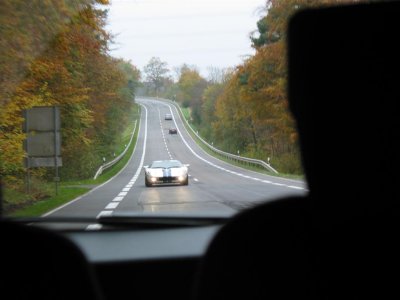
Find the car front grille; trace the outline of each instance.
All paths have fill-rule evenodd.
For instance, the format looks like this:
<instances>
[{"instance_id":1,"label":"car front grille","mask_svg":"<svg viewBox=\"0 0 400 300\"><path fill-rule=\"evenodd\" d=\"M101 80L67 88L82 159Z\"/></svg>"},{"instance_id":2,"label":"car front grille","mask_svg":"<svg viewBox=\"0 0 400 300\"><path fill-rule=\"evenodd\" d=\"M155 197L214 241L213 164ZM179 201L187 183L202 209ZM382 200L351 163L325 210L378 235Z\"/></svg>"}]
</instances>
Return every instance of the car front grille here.
<instances>
[{"instance_id":1,"label":"car front grille","mask_svg":"<svg viewBox=\"0 0 400 300\"><path fill-rule=\"evenodd\" d=\"M178 178L179 177L161 177L157 178L157 181L165 183L170 183L179 181Z\"/></svg>"}]
</instances>

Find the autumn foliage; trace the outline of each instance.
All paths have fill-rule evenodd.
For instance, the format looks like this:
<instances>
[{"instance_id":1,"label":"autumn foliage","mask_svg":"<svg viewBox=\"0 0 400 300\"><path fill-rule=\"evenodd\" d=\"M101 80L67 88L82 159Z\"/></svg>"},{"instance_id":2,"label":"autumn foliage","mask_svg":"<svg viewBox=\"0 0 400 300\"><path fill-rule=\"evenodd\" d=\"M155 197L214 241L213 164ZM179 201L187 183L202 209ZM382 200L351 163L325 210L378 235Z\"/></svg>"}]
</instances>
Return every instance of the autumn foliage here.
<instances>
[{"instance_id":1,"label":"autumn foliage","mask_svg":"<svg viewBox=\"0 0 400 300\"><path fill-rule=\"evenodd\" d=\"M178 93L175 88L171 89L183 106L189 106L192 113L192 123L208 142L227 152L268 161L281 173L302 174L297 132L295 123L289 111L286 88L287 84L286 39L287 24L291 15L302 8L325 5L335 5L361 1L353 0L266 0L265 13L257 23L257 30L251 35L250 40L255 53L234 69L224 71L222 76L217 76L218 81L210 77L206 85L195 69L182 68L178 84ZM167 98L172 96L166 93Z\"/></svg>"},{"instance_id":2,"label":"autumn foliage","mask_svg":"<svg viewBox=\"0 0 400 300\"><path fill-rule=\"evenodd\" d=\"M34 0L30 1L16 0L1 0L0 5L0 42L0 67L2 71L0 78L0 173L7 185L12 187L14 183L21 181L25 172L22 162L25 154L21 143L25 137L22 131L22 111L34 106L55 105L61 107L62 131L62 151L63 165L61 175L63 179L76 179L90 177L102 161L102 156L109 156L117 139L129 120L135 84L139 79L139 71L129 63L112 58L107 53L111 38L104 28L107 12L99 7L109 3L105 0ZM42 176L46 177L46 170L34 170Z\"/></svg>"}]
</instances>

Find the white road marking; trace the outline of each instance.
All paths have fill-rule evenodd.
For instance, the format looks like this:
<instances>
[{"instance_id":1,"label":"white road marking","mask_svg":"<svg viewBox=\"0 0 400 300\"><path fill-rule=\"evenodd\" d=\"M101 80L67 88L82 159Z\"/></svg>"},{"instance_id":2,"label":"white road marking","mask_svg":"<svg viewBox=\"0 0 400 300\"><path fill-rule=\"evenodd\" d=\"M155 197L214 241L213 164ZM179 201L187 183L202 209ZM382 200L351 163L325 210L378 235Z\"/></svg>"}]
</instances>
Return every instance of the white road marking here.
<instances>
[{"instance_id":1,"label":"white road marking","mask_svg":"<svg viewBox=\"0 0 400 300\"><path fill-rule=\"evenodd\" d=\"M87 230L100 230L102 228L102 224L91 224L87 226L86 229Z\"/></svg>"},{"instance_id":2,"label":"white road marking","mask_svg":"<svg viewBox=\"0 0 400 300\"><path fill-rule=\"evenodd\" d=\"M161 131L165 147L170 159L174 159L173 158L169 150L166 140L164 132L164 129L162 125L161 117L161 113L159 107L158 110L159 116Z\"/></svg>"},{"instance_id":3,"label":"white road marking","mask_svg":"<svg viewBox=\"0 0 400 300\"><path fill-rule=\"evenodd\" d=\"M293 189L304 189L302 187L294 186L286 186Z\"/></svg>"},{"instance_id":4,"label":"white road marking","mask_svg":"<svg viewBox=\"0 0 400 300\"><path fill-rule=\"evenodd\" d=\"M147 137L147 119L148 113L147 108L143 105L141 104L142 108L143 106L145 110L145 123L143 149L142 156L137 170L134 176L130 180L128 185L124 188L122 190L106 207L105 209L111 209L109 210L104 210L99 213L96 218L99 218L103 216L108 216L112 215L113 211L125 197L130 189L129 185L133 186L139 176L143 166L146 151ZM86 230L96 230L101 229L102 226L99 224L91 224L86 227Z\"/></svg>"},{"instance_id":5,"label":"white road marking","mask_svg":"<svg viewBox=\"0 0 400 300\"><path fill-rule=\"evenodd\" d=\"M259 179L259 178L246 175L239 173L233 173L223 167L217 165L213 163L202 157L193 150L186 141L176 123L175 117L172 111L171 105L165 103L159 102L163 105L167 106L171 112L172 118L178 133L180 136L183 142L186 146L193 154L195 156L206 163L221 170L228 172L247 179L258 180L261 182L278 186L283 186L288 188L292 188L295 186L284 184L271 182L271 181ZM175 105L174 107L176 112L179 118L181 119L182 123L184 122L181 117ZM301 187L296 187L297 189L302 190L306 190L305 188Z\"/></svg>"},{"instance_id":6,"label":"white road marking","mask_svg":"<svg viewBox=\"0 0 400 300\"><path fill-rule=\"evenodd\" d=\"M104 208L107 209L114 209L118 206L120 202L111 202Z\"/></svg>"},{"instance_id":7,"label":"white road marking","mask_svg":"<svg viewBox=\"0 0 400 300\"><path fill-rule=\"evenodd\" d=\"M145 131L144 136L143 151L140 163L138 168L135 174L126 186L122 190L106 207L109 210L104 210L99 213L97 217L98 218L102 216L108 216L112 215L113 211L119 204L124 198L133 186L140 174L144 161L146 151L147 135L147 120L148 112L146 106L140 104L145 110ZM168 106L172 116L173 121L181 138L183 142L190 151L197 157L201 160L214 167L229 173L234 174L241 177L258 181L268 184L272 184L278 186L282 186L294 189L298 189L302 190L306 188L296 186L283 184L260 179L259 178L246 175L233 171L217 165L207 160L199 155L192 149L184 138L177 125L171 106L163 103L163 105ZM158 109L159 113L160 125L163 138L166 150L172 160L172 156L167 145L164 132L162 125L161 116L160 110ZM95 230L101 228L101 224L89 224L86 229L89 230ZM181 118L176 107L174 106L179 118ZM194 181L198 182L198 178L193 178ZM77 200L81 198L75 199Z\"/></svg>"},{"instance_id":8,"label":"white road marking","mask_svg":"<svg viewBox=\"0 0 400 300\"><path fill-rule=\"evenodd\" d=\"M108 210L110 211L102 211L98 214L96 218L99 218L103 216L111 216L113 212L114 211Z\"/></svg>"}]
</instances>

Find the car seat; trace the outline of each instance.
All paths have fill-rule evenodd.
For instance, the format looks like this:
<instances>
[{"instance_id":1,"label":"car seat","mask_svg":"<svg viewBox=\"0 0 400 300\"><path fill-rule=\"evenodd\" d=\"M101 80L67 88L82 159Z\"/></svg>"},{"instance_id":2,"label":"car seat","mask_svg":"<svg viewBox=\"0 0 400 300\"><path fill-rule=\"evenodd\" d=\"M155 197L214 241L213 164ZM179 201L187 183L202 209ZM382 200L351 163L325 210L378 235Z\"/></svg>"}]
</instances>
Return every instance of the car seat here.
<instances>
[{"instance_id":1,"label":"car seat","mask_svg":"<svg viewBox=\"0 0 400 300\"><path fill-rule=\"evenodd\" d=\"M299 10L291 19L288 28L288 95L290 109L297 123L303 165L309 190L308 196L277 199L238 213L219 231L211 242L199 266L193 296L195 300L226 299L396 299L400 297L398 286L400 248L398 243L400 190L397 185L399 181L400 153L398 145L400 138L400 46L396 38L400 27L400 2L381 2Z\"/></svg>"},{"instance_id":2,"label":"car seat","mask_svg":"<svg viewBox=\"0 0 400 300\"><path fill-rule=\"evenodd\" d=\"M50 230L29 225L20 224L10 221L0 220L0 237L1 241L0 252L1 258L0 277L0 298L9 300L40 299L102 299L102 294L93 271L85 257L79 248L64 236Z\"/></svg>"}]
</instances>

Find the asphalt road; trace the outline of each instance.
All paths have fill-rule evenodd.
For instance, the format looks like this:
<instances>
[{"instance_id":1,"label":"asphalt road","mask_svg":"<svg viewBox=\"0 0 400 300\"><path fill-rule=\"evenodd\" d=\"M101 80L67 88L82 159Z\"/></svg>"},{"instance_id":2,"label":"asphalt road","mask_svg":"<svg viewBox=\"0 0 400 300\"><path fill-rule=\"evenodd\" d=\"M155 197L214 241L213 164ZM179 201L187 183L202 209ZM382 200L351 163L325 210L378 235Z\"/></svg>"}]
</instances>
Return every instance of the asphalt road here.
<instances>
[{"instance_id":1,"label":"asphalt road","mask_svg":"<svg viewBox=\"0 0 400 300\"><path fill-rule=\"evenodd\" d=\"M142 112L138 140L133 154L127 166L116 176L107 182L93 189L88 193L45 215L55 217L61 216L70 217L98 217L102 215L113 215L123 212L181 212L199 214L232 214L239 210L264 201L270 201L290 195L300 195L307 192L306 185L303 181L285 179L261 174L225 163L205 153L192 139L184 127L176 108L167 102L146 98L138 98L136 102L142 105ZM190 164L189 171L189 186L165 186L145 187L143 166L160 159L177 159L186 164ZM178 133L171 136L167 130L171 127L178 128ZM173 114L173 120L163 120L166 113Z\"/></svg>"}]
</instances>

